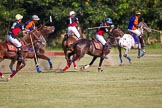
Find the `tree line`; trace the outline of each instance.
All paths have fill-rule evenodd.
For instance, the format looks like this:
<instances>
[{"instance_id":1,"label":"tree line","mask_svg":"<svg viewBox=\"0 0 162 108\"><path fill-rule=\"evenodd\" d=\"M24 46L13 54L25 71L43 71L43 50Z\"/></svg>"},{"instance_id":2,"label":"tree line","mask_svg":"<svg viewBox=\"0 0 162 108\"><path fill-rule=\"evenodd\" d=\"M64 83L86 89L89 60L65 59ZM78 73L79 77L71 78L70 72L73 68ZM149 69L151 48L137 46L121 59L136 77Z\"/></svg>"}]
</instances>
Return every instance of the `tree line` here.
<instances>
[{"instance_id":1,"label":"tree line","mask_svg":"<svg viewBox=\"0 0 162 108\"><path fill-rule=\"evenodd\" d=\"M86 32L87 28L90 27L96 26L101 22L107 17L108 17L112 18L114 23L118 25L125 31L127 31L127 27L129 20L129 19L133 14L134 16L135 11L141 11L142 15L141 16L150 27L156 29L162 30L162 7L161 9L162 1L160 0L107 0L1 0L0 3L0 38L3 39L7 33L11 25L11 23L15 20L14 16L18 13L22 14L24 16L23 21L24 22L30 19L32 15L37 14L40 18L39 24L44 23L49 24L49 16L52 16L53 20L53 24L56 28L55 33L57 34L61 34L61 33L66 31L67 26L66 25L66 21L69 15L70 10L71 11L75 11L77 16L79 19L82 29L83 32Z\"/></svg>"}]
</instances>

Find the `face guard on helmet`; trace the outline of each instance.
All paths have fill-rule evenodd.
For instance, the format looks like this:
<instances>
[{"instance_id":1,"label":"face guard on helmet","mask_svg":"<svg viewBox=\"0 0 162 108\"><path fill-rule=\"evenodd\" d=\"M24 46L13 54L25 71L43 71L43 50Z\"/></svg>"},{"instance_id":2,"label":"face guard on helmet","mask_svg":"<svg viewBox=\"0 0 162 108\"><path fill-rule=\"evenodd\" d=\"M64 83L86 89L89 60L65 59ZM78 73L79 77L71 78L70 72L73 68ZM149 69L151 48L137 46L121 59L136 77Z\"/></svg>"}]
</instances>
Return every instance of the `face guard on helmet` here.
<instances>
[{"instance_id":1,"label":"face guard on helmet","mask_svg":"<svg viewBox=\"0 0 162 108\"><path fill-rule=\"evenodd\" d=\"M106 18L105 21L109 24L113 24L112 19L110 18Z\"/></svg>"}]
</instances>

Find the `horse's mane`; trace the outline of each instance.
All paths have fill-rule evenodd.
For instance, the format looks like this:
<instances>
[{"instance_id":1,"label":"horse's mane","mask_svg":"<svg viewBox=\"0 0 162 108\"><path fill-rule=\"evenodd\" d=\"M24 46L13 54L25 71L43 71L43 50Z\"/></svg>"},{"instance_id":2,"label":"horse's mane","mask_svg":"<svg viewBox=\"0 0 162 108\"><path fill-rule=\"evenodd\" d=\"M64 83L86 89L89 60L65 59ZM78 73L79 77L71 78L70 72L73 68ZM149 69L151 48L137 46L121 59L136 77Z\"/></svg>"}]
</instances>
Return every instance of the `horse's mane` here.
<instances>
[{"instance_id":1,"label":"horse's mane","mask_svg":"<svg viewBox=\"0 0 162 108\"><path fill-rule=\"evenodd\" d=\"M122 37L124 34L124 33L119 27L115 27L117 28L114 28L110 34L111 36L116 37L120 37L118 36Z\"/></svg>"}]
</instances>

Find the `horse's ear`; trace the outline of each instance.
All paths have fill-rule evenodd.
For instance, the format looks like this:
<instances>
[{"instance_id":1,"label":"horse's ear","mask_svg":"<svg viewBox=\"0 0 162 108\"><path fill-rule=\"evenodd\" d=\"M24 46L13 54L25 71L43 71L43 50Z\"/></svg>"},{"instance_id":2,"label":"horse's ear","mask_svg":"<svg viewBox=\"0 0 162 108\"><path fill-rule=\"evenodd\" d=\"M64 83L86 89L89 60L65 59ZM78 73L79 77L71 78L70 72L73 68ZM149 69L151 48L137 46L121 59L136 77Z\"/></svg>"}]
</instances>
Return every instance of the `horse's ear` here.
<instances>
[{"instance_id":1,"label":"horse's ear","mask_svg":"<svg viewBox=\"0 0 162 108\"><path fill-rule=\"evenodd\" d=\"M114 28L117 29L118 27L118 25L116 24L114 24Z\"/></svg>"},{"instance_id":2,"label":"horse's ear","mask_svg":"<svg viewBox=\"0 0 162 108\"><path fill-rule=\"evenodd\" d=\"M43 21L43 25L41 26L45 26L45 21Z\"/></svg>"}]
</instances>

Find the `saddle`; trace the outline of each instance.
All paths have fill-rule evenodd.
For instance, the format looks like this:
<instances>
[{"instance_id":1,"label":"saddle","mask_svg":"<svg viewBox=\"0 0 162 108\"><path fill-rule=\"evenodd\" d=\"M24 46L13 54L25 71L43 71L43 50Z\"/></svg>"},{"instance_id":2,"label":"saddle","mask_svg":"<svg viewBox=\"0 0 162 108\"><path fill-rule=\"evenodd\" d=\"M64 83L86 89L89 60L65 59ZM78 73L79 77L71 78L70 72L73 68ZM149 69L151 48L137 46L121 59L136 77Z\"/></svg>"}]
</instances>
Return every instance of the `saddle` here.
<instances>
[{"instance_id":1,"label":"saddle","mask_svg":"<svg viewBox=\"0 0 162 108\"><path fill-rule=\"evenodd\" d=\"M17 47L13 44L10 42L6 40L5 42L7 46L7 50L10 51L17 52ZM22 46L24 46L24 42L22 40L21 42Z\"/></svg>"},{"instance_id":2,"label":"saddle","mask_svg":"<svg viewBox=\"0 0 162 108\"><path fill-rule=\"evenodd\" d=\"M67 46L69 46L78 40L79 40L76 36L72 35L73 36L69 36L67 39Z\"/></svg>"},{"instance_id":3,"label":"saddle","mask_svg":"<svg viewBox=\"0 0 162 108\"><path fill-rule=\"evenodd\" d=\"M103 45L101 44L102 43L97 40L93 38L92 41L92 42L97 50L102 50L103 49Z\"/></svg>"}]
</instances>

